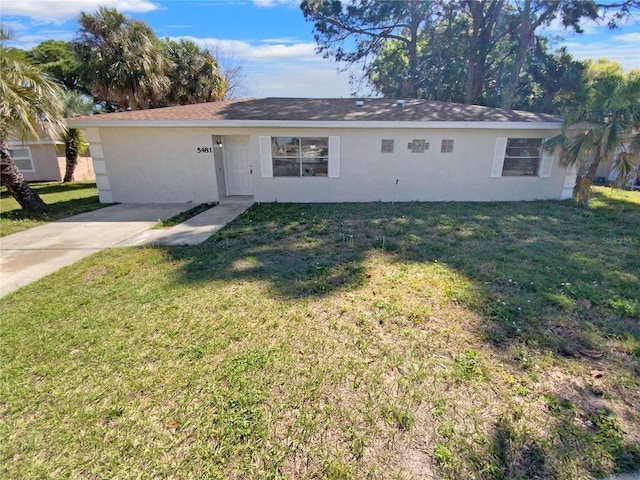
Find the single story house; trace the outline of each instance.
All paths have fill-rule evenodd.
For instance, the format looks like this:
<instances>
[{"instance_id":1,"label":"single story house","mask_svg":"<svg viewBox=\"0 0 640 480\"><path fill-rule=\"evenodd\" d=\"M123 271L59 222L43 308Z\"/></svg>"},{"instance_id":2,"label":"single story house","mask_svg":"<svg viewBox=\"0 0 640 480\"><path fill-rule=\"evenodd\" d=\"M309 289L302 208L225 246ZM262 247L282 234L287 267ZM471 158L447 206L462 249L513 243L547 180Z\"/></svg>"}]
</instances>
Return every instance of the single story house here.
<instances>
[{"instance_id":1,"label":"single story house","mask_svg":"<svg viewBox=\"0 0 640 480\"><path fill-rule=\"evenodd\" d=\"M560 132L561 118L557 116L424 100L249 98L164 108L104 114L68 119L69 126L83 129L90 144L100 201L125 203L214 202L225 196L249 195L259 202L465 201L508 201L570 198L575 180L576 171L565 166L542 148L544 141Z\"/></svg>"},{"instance_id":2,"label":"single story house","mask_svg":"<svg viewBox=\"0 0 640 480\"><path fill-rule=\"evenodd\" d=\"M66 168L65 143L42 134L38 140L11 141L8 142L11 157L27 182L48 181L61 182L64 178ZM74 171L74 181L95 179L91 157L88 151L79 156L77 165Z\"/></svg>"}]
</instances>

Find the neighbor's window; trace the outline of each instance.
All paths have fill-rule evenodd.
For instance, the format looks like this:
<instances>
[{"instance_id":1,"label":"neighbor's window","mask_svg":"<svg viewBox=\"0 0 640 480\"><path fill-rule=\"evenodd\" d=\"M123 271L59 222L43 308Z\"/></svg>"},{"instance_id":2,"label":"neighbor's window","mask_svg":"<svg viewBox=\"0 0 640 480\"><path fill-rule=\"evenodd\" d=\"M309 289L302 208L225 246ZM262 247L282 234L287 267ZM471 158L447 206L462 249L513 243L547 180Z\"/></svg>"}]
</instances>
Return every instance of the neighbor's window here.
<instances>
[{"instance_id":1,"label":"neighbor's window","mask_svg":"<svg viewBox=\"0 0 640 480\"><path fill-rule=\"evenodd\" d=\"M543 139L535 138L508 138L503 166L502 176L537 176L538 170L542 148Z\"/></svg>"},{"instance_id":2,"label":"neighbor's window","mask_svg":"<svg viewBox=\"0 0 640 480\"><path fill-rule=\"evenodd\" d=\"M28 147L24 147L20 148L15 148L9 150L11 158L14 162L20 171L25 172L33 172L35 171L32 160L30 150Z\"/></svg>"},{"instance_id":3,"label":"neighbor's window","mask_svg":"<svg viewBox=\"0 0 640 480\"><path fill-rule=\"evenodd\" d=\"M328 174L328 137L272 137L272 148L273 176L295 177L316 176L321 176L326 177Z\"/></svg>"},{"instance_id":4,"label":"neighbor's window","mask_svg":"<svg viewBox=\"0 0 640 480\"><path fill-rule=\"evenodd\" d=\"M441 149L441 153L451 153L453 152L454 140L450 139L444 139L442 140Z\"/></svg>"},{"instance_id":5,"label":"neighbor's window","mask_svg":"<svg viewBox=\"0 0 640 480\"><path fill-rule=\"evenodd\" d=\"M381 142L381 153L393 153L394 151L394 140L392 139L383 139Z\"/></svg>"}]
</instances>

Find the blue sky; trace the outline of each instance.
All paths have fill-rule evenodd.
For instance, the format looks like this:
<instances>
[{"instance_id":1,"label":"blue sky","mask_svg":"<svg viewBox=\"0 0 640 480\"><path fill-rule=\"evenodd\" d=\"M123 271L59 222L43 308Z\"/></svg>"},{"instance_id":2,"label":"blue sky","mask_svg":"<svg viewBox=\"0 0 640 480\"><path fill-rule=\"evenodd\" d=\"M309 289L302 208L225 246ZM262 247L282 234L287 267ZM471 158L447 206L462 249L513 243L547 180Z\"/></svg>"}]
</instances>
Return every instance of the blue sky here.
<instances>
[{"instance_id":1,"label":"blue sky","mask_svg":"<svg viewBox=\"0 0 640 480\"><path fill-rule=\"evenodd\" d=\"M212 49L223 63L242 66L244 87L235 96L270 97L348 97L352 92L348 74L337 72L339 65L316 54L311 23L306 22L299 8L299 0L41 0L0 0L0 14L3 25L12 27L16 34L16 46L28 49L47 39L73 40L78 27L76 19L80 11L94 12L99 5L114 7L130 16L144 21L151 26L159 37L190 38L200 45ZM577 59L605 57L619 61L627 70L640 67L640 10L635 21L631 21L618 30L610 31L604 22L600 25L593 23L584 25L585 35L566 34L555 24L545 31L550 35L563 35L564 39L557 45L565 45Z\"/></svg>"}]
</instances>

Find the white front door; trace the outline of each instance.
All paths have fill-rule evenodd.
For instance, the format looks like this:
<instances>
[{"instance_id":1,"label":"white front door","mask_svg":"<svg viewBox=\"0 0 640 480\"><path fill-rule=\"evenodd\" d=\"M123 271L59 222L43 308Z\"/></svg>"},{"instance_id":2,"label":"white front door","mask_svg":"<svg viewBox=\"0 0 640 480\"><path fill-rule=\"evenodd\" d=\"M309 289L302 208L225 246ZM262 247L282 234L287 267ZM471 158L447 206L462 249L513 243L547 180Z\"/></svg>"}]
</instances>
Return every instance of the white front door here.
<instances>
[{"instance_id":1,"label":"white front door","mask_svg":"<svg viewBox=\"0 0 640 480\"><path fill-rule=\"evenodd\" d=\"M223 139L223 148L225 175L227 195L253 195L252 180L252 165L250 164L248 152L249 150L249 136L225 136Z\"/></svg>"}]
</instances>

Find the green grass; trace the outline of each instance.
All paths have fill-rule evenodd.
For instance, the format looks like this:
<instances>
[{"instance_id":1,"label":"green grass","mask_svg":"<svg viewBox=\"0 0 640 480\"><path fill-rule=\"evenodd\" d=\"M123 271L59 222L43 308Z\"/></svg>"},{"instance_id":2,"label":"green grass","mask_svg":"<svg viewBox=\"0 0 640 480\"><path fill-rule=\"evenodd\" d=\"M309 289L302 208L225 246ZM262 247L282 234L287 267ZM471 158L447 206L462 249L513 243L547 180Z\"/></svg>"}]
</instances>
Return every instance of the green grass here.
<instances>
[{"instance_id":1,"label":"green grass","mask_svg":"<svg viewBox=\"0 0 640 480\"><path fill-rule=\"evenodd\" d=\"M570 202L306 205L256 205L201 246L132 248L102 252L0 299L2 356L0 478L370 478L581 479L640 469L640 321L639 194L600 190L588 211Z\"/></svg>"},{"instance_id":2,"label":"green grass","mask_svg":"<svg viewBox=\"0 0 640 480\"><path fill-rule=\"evenodd\" d=\"M97 209L107 205L99 203L98 194L95 182L78 182L68 183L48 182L46 183L31 183L30 187L39 194L48 207L47 212L43 214L24 211L3 186L0 191L0 236L12 234L33 227L73 215Z\"/></svg>"},{"instance_id":3,"label":"green grass","mask_svg":"<svg viewBox=\"0 0 640 480\"><path fill-rule=\"evenodd\" d=\"M218 203L204 203L193 207L170 218L164 221L161 221L153 227L156 229L169 228L177 225L189 219L214 207Z\"/></svg>"}]
</instances>

